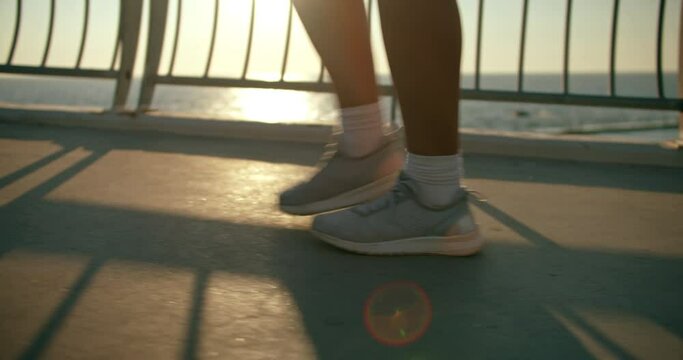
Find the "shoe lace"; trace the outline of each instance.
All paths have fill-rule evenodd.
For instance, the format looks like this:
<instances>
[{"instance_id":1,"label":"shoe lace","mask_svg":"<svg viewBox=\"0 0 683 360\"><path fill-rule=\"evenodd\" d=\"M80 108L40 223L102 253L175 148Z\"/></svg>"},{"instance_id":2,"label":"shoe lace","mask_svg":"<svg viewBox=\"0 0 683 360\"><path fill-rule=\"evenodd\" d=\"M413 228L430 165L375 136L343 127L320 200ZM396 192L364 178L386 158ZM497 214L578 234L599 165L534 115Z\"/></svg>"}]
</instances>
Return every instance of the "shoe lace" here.
<instances>
[{"instance_id":1,"label":"shoe lace","mask_svg":"<svg viewBox=\"0 0 683 360\"><path fill-rule=\"evenodd\" d=\"M316 165L317 168L321 169L323 168L336 157L340 155L340 144L342 140L342 133L336 130L332 132L327 143L324 147L323 152Z\"/></svg>"},{"instance_id":2,"label":"shoe lace","mask_svg":"<svg viewBox=\"0 0 683 360\"><path fill-rule=\"evenodd\" d=\"M383 196L373 201L360 205L355 208L356 212L363 215L368 215L378 211L396 206L399 202L415 193L414 189L410 184L411 180L405 175L402 172L397 183L391 191ZM460 187L464 192L464 196L468 199L472 198L478 202L483 203L488 202L488 198L483 193L465 186Z\"/></svg>"},{"instance_id":3,"label":"shoe lace","mask_svg":"<svg viewBox=\"0 0 683 360\"><path fill-rule=\"evenodd\" d=\"M327 144L324 149L323 152L316 165L317 168L320 169L324 168L337 154L337 145L335 144Z\"/></svg>"},{"instance_id":4,"label":"shoe lace","mask_svg":"<svg viewBox=\"0 0 683 360\"><path fill-rule=\"evenodd\" d=\"M361 214L366 215L388 208L393 207L398 204L401 200L410 196L410 194L414 192L413 189L409 183L409 179L405 175L401 174L397 183L387 194L373 201L359 205L355 209L355 211Z\"/></svg>"}]
</instances>

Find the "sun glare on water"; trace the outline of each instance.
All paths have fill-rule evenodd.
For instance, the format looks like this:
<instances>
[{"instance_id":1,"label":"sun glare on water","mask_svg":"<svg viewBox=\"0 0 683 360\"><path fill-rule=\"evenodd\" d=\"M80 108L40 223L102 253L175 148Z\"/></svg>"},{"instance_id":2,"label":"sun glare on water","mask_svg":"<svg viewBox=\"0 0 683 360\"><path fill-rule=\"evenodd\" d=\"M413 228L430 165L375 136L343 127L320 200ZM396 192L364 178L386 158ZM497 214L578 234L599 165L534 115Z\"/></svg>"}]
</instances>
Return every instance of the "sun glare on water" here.
<instances>
[{"instance_id":1,"label":"sun glare on water","mask_svg":"<svg viewBox=\"0 0 683 360\"><path fill-rule=\"evenodd\" d=\"M309 94L302 92L264 89L244 89L240 91L240 96L235 98L235 102L233 106L239 109L241 116L247 119L251 119L270 123L294 121L313 117Z\"/></svg>"}]
</instances>

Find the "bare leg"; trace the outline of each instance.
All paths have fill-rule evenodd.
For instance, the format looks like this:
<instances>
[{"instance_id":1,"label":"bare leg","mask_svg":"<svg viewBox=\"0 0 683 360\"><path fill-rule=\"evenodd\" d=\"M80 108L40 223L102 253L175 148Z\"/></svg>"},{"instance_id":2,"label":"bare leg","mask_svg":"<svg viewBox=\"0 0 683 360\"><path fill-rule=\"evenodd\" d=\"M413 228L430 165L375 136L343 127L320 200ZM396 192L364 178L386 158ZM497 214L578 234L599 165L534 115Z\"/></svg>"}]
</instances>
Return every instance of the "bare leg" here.
<instances>
[{"instance_id":1,"label":"bare leg","mask_svg":"<svg viewBox=\"0 0 683 360\"><path fill-rule=\"evenodd\" d=\"M343 132L338 142L337 151L312 178L285 191L280 196L280 208L285 212L301 215L319 213L351 206L378 197L390 190L403 163L404 151L397 136L383 133L383 118L379 104L365 8L362 0L293 0L299 15L313 43L330 73L338 94Z\"/></svg>"},{"instance_id":2,"label":"bare leg","mask_svg":"<svg viewBox=\"0 0 683 360\"><path fill-rule=\"evenodd\" d=\"M426 1L404 0L378 0L386 49L394 81L400 101L407 138L408 149L411 153L430 156L451 155L458 153L458 120L460 85L461 29L459 14L455 0L432 0Z\"/></svg>"},{"instance_id":3,"label":"bare leg","mask_svg":"<svg viewBox=\"0 0 683 360\"><path fill-rule=\"evenodd\" d=\"M458 10L454 0L379 0L385 41L394 80L402 106L408 144L407 162L396 186L381 199L352 208L318 215L312 223L313 233L329 244L350 251L371 254L440 254L462 256L474 254L481 248L482 242L459 183L461 157L458 153L458 122L459 78L461 36ZM342 73L353 73L352 64L358 61L365 64L371 63L366 30L364 25L363 34L363 52L353 54L342 49L353 44L320 44L326 38L324 34L309 31L324 59L340 72L332 74L335 81L351 80L339 78ZM350 0L308 0L316 3L322 9L348 6ZM330 27L338 31L350 30L359 20L356 15ZM352 80L341 86L353 92L368 85L362 81ZM347 180L375 170L370 167L358 172L358 166L346 172ZM324 22L334 17L327 11L317 20L318 30L325 28ZM406 230L397 224L410 224L410 232ZM316 13L308 13L312 22ZM339 48L330 50L327 45ZM348 38L340 36L336 40Z\"/></svg>"},{"instance_id":4,"label":"bare leg","mask_svg":"<svg viewBox=\"0 0 683 360\"><path fill-rule=\"evenodd\" d=\"M292 0L298 13L316 49L320 55L331 76L337 91L340 107L345 108L369 104L378 102L378 95L371 50L368 25L362 0Z\"/></svg>"}]
</instances>

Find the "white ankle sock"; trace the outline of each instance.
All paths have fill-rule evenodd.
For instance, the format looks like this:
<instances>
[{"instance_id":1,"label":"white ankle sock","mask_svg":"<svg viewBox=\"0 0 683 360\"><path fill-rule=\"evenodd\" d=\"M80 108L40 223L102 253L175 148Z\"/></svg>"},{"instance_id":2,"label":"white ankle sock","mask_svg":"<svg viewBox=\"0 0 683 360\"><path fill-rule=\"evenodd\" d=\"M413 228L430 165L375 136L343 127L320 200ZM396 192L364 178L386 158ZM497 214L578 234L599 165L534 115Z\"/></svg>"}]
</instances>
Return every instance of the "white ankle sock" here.
<instances>
[{"instance_id":1,"label":"white ankle sock","mask_svg":"<svg viewBox=\"0 0 683 360\"><path fill-rule=\"evenodd\" d=\"M437 208L447 206L453 202L457 196L461 188L460 183L460 179L463 174L463 161L460 154L444 156L425 156L408 153L405 166L405 172L417 182L417 195L420 202L427 206Z\"/></svg>"},{"instance_id":2,"label":"white ankle sock","mask_svg":"<svg viewBox=\"0 0 683 360\"><path fill-rule=\"evenodd\" d=\"M382 129L383 121L379 103L374 103L366 105L341 109L341 119L343 131L341 146L341 150L347 155L353 157L360 157L368 154L377 149L381 144L383 133Z\"/></svg>"}]
</instances>

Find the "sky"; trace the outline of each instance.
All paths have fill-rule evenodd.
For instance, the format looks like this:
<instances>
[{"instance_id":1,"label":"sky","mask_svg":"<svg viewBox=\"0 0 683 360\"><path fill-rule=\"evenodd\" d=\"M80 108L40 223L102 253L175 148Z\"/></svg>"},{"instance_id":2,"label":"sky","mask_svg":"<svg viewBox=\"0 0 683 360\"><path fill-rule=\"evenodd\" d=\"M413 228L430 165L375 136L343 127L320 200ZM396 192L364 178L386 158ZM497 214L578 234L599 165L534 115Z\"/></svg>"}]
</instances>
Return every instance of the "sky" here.
<instances>
[{"instance_id":1,"label":"sky","mask_svg":"<svg viewBox=\"0 0 683 360\"><path fill-rule=\"evenodd\" d=\"M607 73L609 63L609 46L613 0L575 0L571 35L570 66L571 73ZM622 0L617 43L617 71L622 72L653 72L655 68L656 30L659 0ZM485 0L481 71L485 73L512 73L517 72L523 0ZM562 70L563 56L564 22L567 0L529 0L525 73L558 73ZM256 0L256 22L248 78L264 80L278 80L283 58L289 0ZM240 77L243 69L252 0L218 0L220 5L216 44L209 74L216 77ZM214 0L184 0L182 8L181 29L173 75L203 75L209 47ZM107 68L111 62L118 18L118 0L91 0L91 15L82 68ZM84 0L57 0L53 41L47 62L49 66L73 67L77 57L84 16ZM19 65L37 65L41 61L48 30L50 0L23 0L19 39L13 63ZM294 81L317 80L320 62L299 20L295 17L285 80ZM462 72L474 73L478 0L458 0L464 31ZM668 0L665 13L664 52L664 70L675 73L678 62L678 38L681 0ZM16 0L0 0L0 63L6 62L15 25ZM387 75L389 71L383 47L377 8L375 4L371 27L376 67L379 75ZM170 0L168 24L160 69L161 74L168 73L177 8L177 0ZM143 41L146 31L146 19L143 23ZM145 1L145 13L149 4Z\"/></svg>"}]
</instances>

